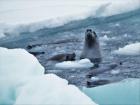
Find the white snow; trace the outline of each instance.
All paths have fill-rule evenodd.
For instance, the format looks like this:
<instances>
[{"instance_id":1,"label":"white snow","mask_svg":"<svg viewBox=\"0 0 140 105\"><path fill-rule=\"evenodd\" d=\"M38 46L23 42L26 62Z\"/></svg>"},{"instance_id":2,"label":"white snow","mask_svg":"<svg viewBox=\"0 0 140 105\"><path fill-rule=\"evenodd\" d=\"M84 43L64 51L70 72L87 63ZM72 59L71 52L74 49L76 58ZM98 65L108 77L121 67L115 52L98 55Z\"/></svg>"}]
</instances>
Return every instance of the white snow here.
<instances>
[{"instance_id":1,"label":"white snow","mask_svg":"<svg viewBox=\"0 0 140 105\"><path fill-rule=\"evenodd\" d=\"M76 86L72 85L68 85L68 81L64 80L53 74L49 74L47 75L46 75L33 79L23 87L20 88L22 88L20 92L18 93L16 103L15 101L15 105L27 104L32 105L37 105L41 104L50 105L97 105L94 102L83 93L80 91L79 90Z\"/></svg>"},{"instance_id":2,"label":"white snow","mask_svg":"<svg viewBox=\"0 0 140 105\"><path fill-rule=\"evenodd\" d=\"M119 49L114 51L113 53L117 54L128 55L140 55L140 42L136 42L136 43L129 44L123 47L124 48L119 48Z\"/></svg>"},{"instance_id":3,"label":"white snow","mask_svg":"<svg viewBox=\"0 0 140 105\"><path fill-rule=\"evenodd\" d=\"M83 88L83 91L89 96L93 99L94 99L94 101L100 105L105 105L103 104L110 105L140 105L140 79L129 78L127 79L117 83L114 83L106 85L93 88Z\"/></svg>"},{"instance_id":4,"label":"white snow","mask_svg":"<svg viewBox=\"0 0 140 105\"><path fill-rule=\"evenodd\" d=\"M83 60L75 61L66 61L59 63L55 64L55 67L58 68L68 69L69 68L88 68L93 67L93 63L91 63L89 59L81 59Z\"/></svg>"},{"instance_id":5,"label":"white snow","mask_svg":"<svg viewBox=\"0 0 140 105\"><path fill-rule=\"evenodd\" d=\"M0 8L1 6L0 13L0 37L3 37L8 35L4 33L11 33L12 31L12 35L16 34L17 36L20 32L29 31L33 31L46 27L54 27L63 25L73 20L77 20L84 19L90 16L97 17L104 16L108 16L125 12L129 11L134 10L140 7L140 1L138 0L124 0L126 1L118 0L117 1L111 0L84 0L35 0L1 0L0 3Z\"/></svg>"},{"instance_id":6,"label":"white snow","mask_svg":"<svg viewBox=\"0 0 140 105\"><path fill-rule=\"evenodd\" d=\"M29 76L34 75L40 75L44 73L44 68L40 65L38 61L33 55L29 54L26 50L22 49L12 49L12 50L5 48L0 48L0 75L3 76L11 76L15 77L23 75ZM7 67L6 65L7 63ZM20 69L22 70L19 70Z\"/></svg>"},{"instance_id":7,"label":"white snow","mask_svg":"<svg viewBox=\"0 0 140 105\"><path fill-rule=\"evenodd\" d=\"M21 85L27 80L33 76L37 76L45 74L44 73L44 68L41 66L36 58L22 49L15 49L11 50L6 48L1 48L0 46L0 104L13 104L15 100L15 95L17 88Z\"/></svg>"},{"instance_id":8,"label":"white snow","mask_svg":"<svg viewBox=\"0 0 140 105\"><path fill-rule=\"evenodd\" d=\"M83 105L96 105L91 99L79 90L76 86L72 85L68 85L68 81L63 79L59 77L54 74L48 74L44 75L44 69L35 57L24 50L22 49L9 49L0 47L0 103L1 105L5 105L10 104L10 105L17 104L15 105L24 104L32 104L60 105L67 105L65 104L72 105L78 104Z\"/></svg>"}]
</instances>

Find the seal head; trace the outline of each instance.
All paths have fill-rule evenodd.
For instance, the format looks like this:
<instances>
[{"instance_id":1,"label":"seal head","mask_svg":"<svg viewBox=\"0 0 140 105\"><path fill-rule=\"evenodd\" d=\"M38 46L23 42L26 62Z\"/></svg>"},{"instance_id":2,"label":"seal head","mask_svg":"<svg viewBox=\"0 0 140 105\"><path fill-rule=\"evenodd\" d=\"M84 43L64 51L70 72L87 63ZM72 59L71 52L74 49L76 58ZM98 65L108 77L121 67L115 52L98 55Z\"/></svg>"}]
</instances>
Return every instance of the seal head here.
<instances>
[{"instance_id":1,"label":"seal head","mask_svg":"<svg viewBox=\"0 0 140 105\"><path fill-rule=\"evenodd\" d=\"M99 64L101 62L102 56L101 58L101 53L98 37L97 35L94 30L93 32L92 29L87 29L85 33L85 36L84 47L81 54L80 59L82 59L86 58L90 59L90 61L96 64Z\"/></svg>"},{"instance_id":2,"label":"seal head","mask_svg":"<svg viewBox=\"0 0 140 105\"><path fill-rule=\"evenodd\" d=\"M85 35L85 41L88 43L86 43L89 48L90 48L95 45L92 44L95 44L97 36L95 32L93 30L93 33L91 29L87 29L86 34L85 32L86 37Z\"/></svg>"}]
</instances>

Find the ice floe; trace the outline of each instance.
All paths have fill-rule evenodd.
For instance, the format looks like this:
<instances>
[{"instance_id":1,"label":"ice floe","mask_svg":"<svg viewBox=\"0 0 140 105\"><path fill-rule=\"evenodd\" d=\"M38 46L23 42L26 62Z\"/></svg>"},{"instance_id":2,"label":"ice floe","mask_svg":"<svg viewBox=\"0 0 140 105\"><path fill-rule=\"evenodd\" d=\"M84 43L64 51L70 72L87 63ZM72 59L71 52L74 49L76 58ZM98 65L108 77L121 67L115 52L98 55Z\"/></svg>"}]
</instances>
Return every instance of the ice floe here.
<instances>
[{"instance_id":1,"label":"ice floe","mask_svg":"<svg viewBox=\"0 0 140 105\"><path fill-rule=\"evenodd\" d=\"M93 67L93 63L91 63L89 59L81 59L83 60L75 61L66 61L59 63L55 64L55 67L60 68L66 69L71 68L88 68Z\"/></svg>"},{"instance_id":2,"label":"ice floe","mask_svg":"<svg viewBox=\"0 0 140 105\"><path fill-rule=\"evenodd\" d=\"M0 37L2 37L10 35L17 35L22 32L31 32L44 28L48 28L61 26L65 24L74 20L79 20L84 19L88 17L96 17L109 16L126 12L134 10L139 8L140 6L140 1L138 0L124 0L126 1L118 0L117 1L111 0L84 0L72 0L68 1L62 0L41 0L37 1L31 0L27 1L23 0L18 1L18 0L11 1L5 0L7 1L2 0L0 3L1 10L0 11L1 16L0 17Z\"/></svg>"},{"instance_id":3,"label":"ice floe","mask_svg":"<svg viewBox=\"0 0 140 105\"><path fill-rule=\"evenodd\" d=\"M140 79L133 79L129 78L129 79L124 80L120 82L106 85L93 88L83 88L83 92L84 92L90 97L93 99L94 99L95 102L100 105L106 105L104 104L109 105L140 105Z\"/></svg>"},{"instance_id":4,"label":"ice floe","mask_svg":"<svg viewBox=\"0 0 140 105\"><path fill-rule=\"evenodd\" d=\"M107 41L111 39L106 35L103 35L105 36L98 38L102 41Z\"/></svg>"},{"instance_id":5,"label":"ice floe","mask_svg":"<svg viewBox=\"0 0 140 105\"><path fill-rule=\"evenodd\" d=\"M140 42L136 42L136 43L129 44L123 47L124 48L119 48L119 49L114 51L113 53L117 54L128 55L140 55Z\"/></svg>"},{"instance_id":6,"label":"ice floe","mask_svg":"<svg viewBox=\"0 0 140 105\"><path fill-rule=\"evenodd\" d=\"M114 70L110 71L111 74L115 75L120 73L120 70Z\"/></svg>"}]
</instances>

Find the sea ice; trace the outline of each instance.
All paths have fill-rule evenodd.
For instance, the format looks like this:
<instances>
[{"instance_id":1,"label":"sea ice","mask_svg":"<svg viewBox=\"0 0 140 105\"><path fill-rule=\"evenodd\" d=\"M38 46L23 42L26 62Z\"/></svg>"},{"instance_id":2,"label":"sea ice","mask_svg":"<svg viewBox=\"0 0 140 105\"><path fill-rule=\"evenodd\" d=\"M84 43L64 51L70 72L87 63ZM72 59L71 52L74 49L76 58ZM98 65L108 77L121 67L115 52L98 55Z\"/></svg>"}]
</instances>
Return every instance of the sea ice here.
<instances>
[{"instance_id":1,"label":"sea ice","mask_svg":"<svg viewBox=\"0 0 140 105\"><path fill-rule=\"evenodd\" d=\"M81 59L83 60L75 61L66 61L59 63L56 64L55 67L60 68L66 69L71 68L88 68L93 67L93 63L91 63L89 59Z\"/></svg>"},{"instance_id":2,"label":"sea ice","mask_svg":"<svg viewBox=\"0 0 140 105\"><path fill-rule=\"evenodd\" d=\"M44 69L39 63L37 59L26 51L22 49L15 49L9 50L11 49L1 48L0 46L0 104L13 104L16 98L15 93L16 93L16 89L26 81L27 81L29 77L31 78L33 76L43 75L44 73Z\"/></svg>"},{"instance_id":3,"label":"sea ice","mask_svg":"<svg viewBox=\"0 0 140 105\"><path fill-rule=\"evenodd\" d=\"M1 105L5 105L10 104L10 105L17 104L15 105L24 104L36 104L57 105L73 105L77 104L82 105L97 105L87 96L82 92L75 86L73 85L69 85L67 80L63 79L59 77L54 74L48 74L44 75L44 69L35 57L26 51L22 49L13 49L1 48L0 46L0 103Z\"/></svg>"},{"instance_id":4,"label":"sea ice","mask_svg":"<svg viewBox=\"0 0 140 105\"><path fill-rule=\"evenodd\" d=\"M107 41L111 39L106 35L102 36L104 37L100 37L101 42L102 41Z\"/></svg>"},{"instance_id":5,"label":"sea ice","mask_svg":"<svg viewBox=\"0 0 140 105\"><path fill-rule=\"evenodd\" d=\"M110 71L111 74L115 75L120 73L120 70L114 70Z\"/></svg>"},{"instance_id":6,"label":"sea ice","mask_svg":"<svg viewBox=\"0 0 140 105\"><path fill-rule=\"evenodd\" d=\"M41 76L33 79L29 82L23 87L21 87L21 91L18 93L16 103L15 101L15 105L25 104L34 105L44 104L47 105L96 105L92 100L79 90L76 86L72 85L68 85L68 81L61 78L53 74L46 74L48 75Z\"/></svg>"},{"instance_id":7,"label":"sea ice","mask_svg":"<svg viewBox=\"0 0 140 105\"><path fill-rule=\"evenodd\" d=\"M91 77L92 82L93 81L97 81L101 79L98 77Z\"/></svg>"},{"instance_id":8,"label":"sea ice","mask_svg":"<svg viewBox=\"0 0 140 105\"><path fill-rule=\"evenodd\" d=\"M114 51L113 53L117 54L128 55L140 55L140 42L136 42L136 43L129 44L123 47L124 48L119 48L119 49Z\"/></svg>"},{"instance_id":9,"label":"sea ice","mask_svg":"<svg viewBox=\"0 0 140 105\"><path fill-rule=\"evenodd\" d=\"M126 1L118 0L117 1L111 0L84 0L68 0L70 1L64 0L41 0L37 1L31 0L12 0L14 1L6 0L0 0L0 8L1 6L0 12L1 16L0 17L0 38L5 37L9 35L21 35L18 33L25 32L31 32L44 28L49 28L61 26L69 22L76 20L86 19L88 17L96 17L109 16L126 12L134 10L139 8L140 6L140 1L138 0L124 0Z\"/></svg>"},{"instance_id":10,"label":"sea ice","mask_svg":"<svg viewBox=\"0 0 140 105\"><path fill-rule=\"evenodd\" d=\"M83 92L87 94L87 95L93 99L94 99L95 102L100 105L140 105L140 79L133 79L129 78L129 79L124 80L120 82L106 85L102 86L100 86L92 88L83 88Z\"/></svg>"}]
</instances>

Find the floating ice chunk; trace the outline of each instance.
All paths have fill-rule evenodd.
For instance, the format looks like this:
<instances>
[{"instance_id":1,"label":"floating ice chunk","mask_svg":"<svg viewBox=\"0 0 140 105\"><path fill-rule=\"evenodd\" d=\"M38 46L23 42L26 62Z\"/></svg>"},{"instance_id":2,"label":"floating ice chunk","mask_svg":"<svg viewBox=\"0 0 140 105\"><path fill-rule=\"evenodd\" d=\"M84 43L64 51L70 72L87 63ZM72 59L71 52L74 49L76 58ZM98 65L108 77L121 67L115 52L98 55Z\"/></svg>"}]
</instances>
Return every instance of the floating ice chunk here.
<instances>
[{"instance_id":1,"label":"floating ice chunk","mask_svg":"<svg viewBox=\"0 0 140 105\"><path fill-rule=\"evenodd\" d=\"M118 23L116 23L115 26L118 27L121 25Z\"/></svg>"},{"instance_id":2,"label":"floating ice chunk","mask_svg":"<svg viewBox=\"0 0 140 105\"><path fill-rule=\"evenodd\" d=\"M121 73L120 72L120 70L112 70L110 73L114 75Z\"/></svg>"},{"instance_id":3,"label":"floating ice chunk","mask_svg":"<svg viewBox=\"0 0 140 105\"><path fill-rule=\"evenodd\" d=\"M21 91L18 93L16 103L15 101L15 105L25 104L34 105L42 104L49 105L96 105L92 100L79 90L76 86L72 85L68 85L68 81L61 78L53 74L46 74L48 75L41 76L33 79L23 87L21 87Z\"/></svg>"},{"instance_id":4,"label":"floating ice chunk","mask_svg":"<svg viewBox=\"0 0 140 105\"><path fill-rule=\"evenodd\" d=\"M130 35L126 33L125 32L124 37L129 37Z\"/></svg>"},{"instance_id":5,"label":"floating ice chunk","mask_svg":"<svg viewBox=\"0 0 140 105\"><path fill-rule=\"evenodd\" d=\"M91 63L89 59L81 59L83 60L75 61L65 61L61 63L57 63L55 66L55 67L60 68L66 69L69 68L88 68L93 67L93 63Z\"/></svg>"},{"instance_id":6,"label":"floating ice chunk","mask_svg":"<svg viewBox=\"0 0 140 105\"><path fill-rule=\"evenodd\" d=\"M135 43L129 44L123 47L124 48L119 48L119 49L114 51L113 53L117 54L128 55L140 55L140 42Z\"/></svg>"},{"instance_id":7,"label":"floating ice chunk","mask_svg":"<svg viewBox=\"0 0 140 105\"><path fill-rule=\"evenodd\" d=\"M111 39L106 35L102 36L104 37L100 37L100 40L105 41L107 41Z\"/></svg>"},{"instance_id":8,"label":"floating ice chunk","mask_svg":"<svg viewBox=\"0 0 140 105\"><path fill-rule=\"evenodd\" d=\"M110 31L103 31L100 33L105 34L110 34L112 32Z\"/></svg>"},{"instance_id":9,"label":"floating ice chunk","mask_svg":"<svg viewBox=\"0 0 140 105\"><path fill-rule=\"evenodd\" d=\"M91 77L92 82L93 81L96 81L101 80L97 77Z\"/></svg>"},{"instance_id":10,"label":"floating ice chunk","mask_svg":"<svg viewBox=\"0 0 140 105\"><path fill-rule=\"evenodd\" d=\"M128 79L123 81L122 81L118 83L115 83L102 86L91 88L83 88L83 92L84 92L90 97L93 99L94 99L95 102L100 105L106 105L104 104L109 105L140 105L140 79Z\"/></svg>"}]
</instances>

